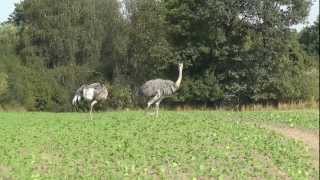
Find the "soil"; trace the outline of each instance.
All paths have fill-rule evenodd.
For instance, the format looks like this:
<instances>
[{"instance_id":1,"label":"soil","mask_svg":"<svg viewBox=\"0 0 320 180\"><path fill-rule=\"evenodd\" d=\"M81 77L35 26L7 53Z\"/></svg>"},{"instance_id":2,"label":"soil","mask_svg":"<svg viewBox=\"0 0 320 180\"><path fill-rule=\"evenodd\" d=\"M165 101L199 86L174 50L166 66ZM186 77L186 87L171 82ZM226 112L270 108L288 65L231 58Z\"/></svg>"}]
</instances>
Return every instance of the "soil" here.
<instances>
[{"instance_id":1,"label":"soil","mask_svg":"<svg viewBox=\"0 0 320 180\"><path fill-rule=\"evenodd\" d=\"M313 162L317 170L318 168L319 170L319 130L315 131L300 129L296 128L284 127L272 125L266 125L264 127L282 135L286 137L300 141L307 145L309 153L310 153L313 159Z\"/></svg>"}]
</instances>

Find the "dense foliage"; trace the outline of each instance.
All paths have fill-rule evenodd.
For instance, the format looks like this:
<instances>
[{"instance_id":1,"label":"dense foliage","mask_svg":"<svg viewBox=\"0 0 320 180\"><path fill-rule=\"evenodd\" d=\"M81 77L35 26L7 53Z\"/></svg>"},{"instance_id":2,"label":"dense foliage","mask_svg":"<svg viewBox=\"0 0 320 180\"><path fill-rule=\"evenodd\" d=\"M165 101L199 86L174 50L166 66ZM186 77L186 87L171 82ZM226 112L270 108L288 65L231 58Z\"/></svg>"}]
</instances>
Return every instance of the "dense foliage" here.
<instances>
[{"instance_id":1,"label":"dense foliage","mask_svg":"<svg viewBox=\"0 0 320 180\"><path fill-rule=\"evenodd\" d=\"M303 30L301 33L300 39L299 39L303 47L310 55L315 56L316 56L316 59L314 59L319 61L319 15L318 18L316 22L312 25L311 26L304 29Z\"/></svg>"},{"instance_id":2,"label":"dense foliage","mask_svg":"<svg viewBox=\"0 0 320 180\"><path fill-rule=\"evenodd\" d=\"M313 27L308 27L299 34L289 28L293 25L302 22L308 13L310 0L245 0L241 1L229 0L188 0L125 0L120 2L116 0L57 0L53 2L49 0L25 0L17 5L8 22L0 26L0 103L3 108L22 107L28 110L72 111L70 101L74 92L81 84L99 81L107 84L111 91L111 97L107 107L120 108L137 106L136 90L144 81L154 78L177 79L177 62L185 63L182 86L177 96L171 99L172 103L195 105L240 105L254 103L272 103L319 99L319 76L317 64L319 56L319 35L318 21Z\"/></svg>"}]
</instances>

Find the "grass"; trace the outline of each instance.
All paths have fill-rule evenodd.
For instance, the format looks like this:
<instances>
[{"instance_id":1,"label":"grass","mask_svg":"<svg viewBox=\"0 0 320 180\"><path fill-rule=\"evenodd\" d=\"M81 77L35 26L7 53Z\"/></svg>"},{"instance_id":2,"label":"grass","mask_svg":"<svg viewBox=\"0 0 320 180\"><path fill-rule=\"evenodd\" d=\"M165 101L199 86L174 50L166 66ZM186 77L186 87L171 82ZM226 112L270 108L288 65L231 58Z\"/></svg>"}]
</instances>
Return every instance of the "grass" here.
<instances>
[{"instance_id":1,"label":"grass","mask_svg":"<svg viewBox=\"0 0 320 180\"><path fill-rule=\"evenodd\" d=\"M12 113L0 113L0 178L27 179L155 179L207 179L212 178L221 179L246 179L250 178L261 179L281 179L290 177L296 179L317 179L319 172L313 168L311 159L302 143L288 139L247 122L266 122L270 121L310 128L319 128L318 112L312 111L282 112L245 112L241 113L222 111L196 111L184 112L162 111L159 118L146 116L140 111L122 112L94 113L94 121L89 121L87 113L34 113L30 112ZM287 117L292 118L289 122Z\"/></svg>"},{"instance_id":2,"label":"grass","mask_svg":"<svg viewBox=\"0 0 320 180\"><path fill-rule=\"evenodd\" d=\"M239 113L239 116L235 116L235 118L250 122L257 122L270 124L274 124L285 125L289 127L302 128L302 129L317 130L319 129L319 111L315 110L292 110L288 111L272 111L250 112L243 112Z\"/></svg>"}]
</instances>

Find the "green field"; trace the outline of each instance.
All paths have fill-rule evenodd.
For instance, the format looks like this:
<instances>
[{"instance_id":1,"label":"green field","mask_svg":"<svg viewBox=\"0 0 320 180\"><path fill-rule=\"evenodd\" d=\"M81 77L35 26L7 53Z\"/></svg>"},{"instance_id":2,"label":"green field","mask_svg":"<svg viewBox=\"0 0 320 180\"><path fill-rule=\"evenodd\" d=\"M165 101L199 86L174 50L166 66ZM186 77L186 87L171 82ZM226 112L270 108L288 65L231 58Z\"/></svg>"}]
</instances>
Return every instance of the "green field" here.
<instances>
[{"instance_id":1,"label":"green field","mask_svg":"<svg viewBox=\"0 0 320 180\"><path fill-rule=\"evenodd\" d=\"M34 113L30 112L12 113L0 113L0 179L141 179L280 179L286 178L301 179L317 179L319 173L312 163L312 159L303 143L279 135L267 129L261 128L260 124L279 124L299 128L315 130L319 128L319 111L308 111L237 112L219 111L193 111L187 112L161 111L158 119L146 115L140 111L94 113L94 121L89 121L88 113Z\"/></svg>"}]
</instances>

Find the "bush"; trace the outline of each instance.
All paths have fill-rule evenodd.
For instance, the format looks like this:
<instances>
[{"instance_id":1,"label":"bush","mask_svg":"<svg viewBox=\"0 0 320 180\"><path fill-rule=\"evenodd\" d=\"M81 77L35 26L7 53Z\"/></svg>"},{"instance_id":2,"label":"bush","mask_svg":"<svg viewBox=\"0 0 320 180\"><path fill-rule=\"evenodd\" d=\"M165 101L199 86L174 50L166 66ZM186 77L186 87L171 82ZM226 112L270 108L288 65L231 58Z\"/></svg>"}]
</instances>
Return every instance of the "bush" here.
<instances>
[{"instance_id":1,"label":"bush","mask_svg":"<svg viewBox=\"0 0 320 180\"><path fill-rule=\"evenodd\" d=\"M302 86L303 90L304 94L303 92L304 98L302 99L310 101L315 100L319 101L319 69L315 68L312 69L306 72L304 72L304 77L301 81Z\"/></svg>"},{"instance_id":2,"label":"bush","mask_svg":"<svg viewBox=\"0 0 320 180\"><path fill-rule=\"evenodd\" d=\"M0 96L6 93L8 88L8 84L7 80L8 78L7 74L0 72Z\"/></svg>"},{"instance_id":3,"label":"bush","mask_svg":"<svg viewBox=\"0 0 320 180\"><path fill-rule=\"evenodd\" d=\"M107 101L109 106L116 109L130 108L133 107L133 99L132 95L134 94L130 88L126 86L122 85L113 85L108 88L109 93L109 97Z\"/></svg>"}]
</instances>

